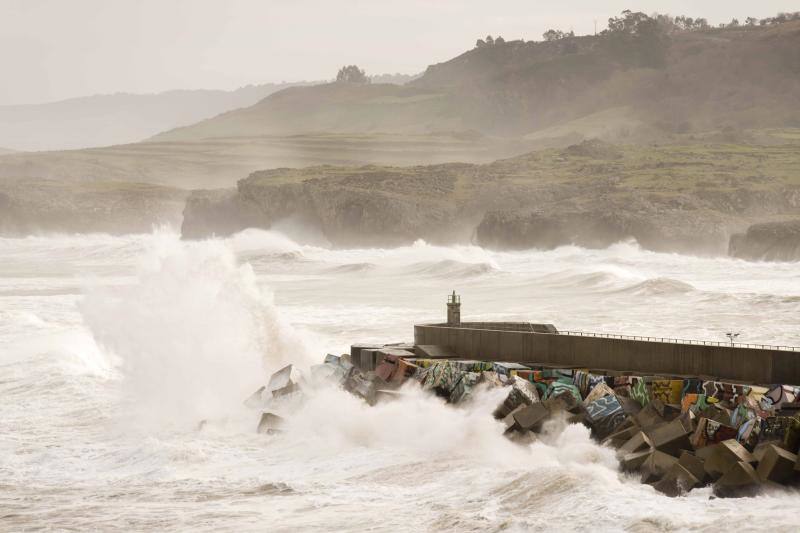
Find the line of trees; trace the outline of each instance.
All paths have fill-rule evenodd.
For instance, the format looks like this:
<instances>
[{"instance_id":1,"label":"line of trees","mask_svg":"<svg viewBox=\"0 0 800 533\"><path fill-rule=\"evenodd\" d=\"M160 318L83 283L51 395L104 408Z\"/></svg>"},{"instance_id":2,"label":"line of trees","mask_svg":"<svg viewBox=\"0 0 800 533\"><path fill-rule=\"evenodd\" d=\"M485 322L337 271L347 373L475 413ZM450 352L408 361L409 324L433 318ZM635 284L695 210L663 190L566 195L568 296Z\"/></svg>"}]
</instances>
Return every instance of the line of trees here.
<instances>
[{"instance_id":1,"label":"line of trees","mask_svg":"<svg viewBox=\"0 0 800 533\"><path fill-rule=\"evenodd\" d=\"M484 39L478 39L476 42L476 48L483 48L489 46L500 45L505 44L504 38L500 36L494 38L490 35L486 35L488 36Z\"/></svg>"},{"instance_id":2,"label":"line of trees","mask_svg":"<svg viewBox=\"0 0 800 533\"><path fill-rule=\"evenodd\" d=\"M694 18L681 15L674 17L664 14L655 14L654 17L668 32L679 30L684 31L699 31L711 29L712 27L705 18ZM758 19L754 17L746 17L743 24L737 18L733 18L729 23L719 23L718 28L728 28L766 26L776 25L795 20L800 20L800 12L794 12L790 13L780 13L774 17L770 17L762 19Z\"/></svg>"}]
</instances>

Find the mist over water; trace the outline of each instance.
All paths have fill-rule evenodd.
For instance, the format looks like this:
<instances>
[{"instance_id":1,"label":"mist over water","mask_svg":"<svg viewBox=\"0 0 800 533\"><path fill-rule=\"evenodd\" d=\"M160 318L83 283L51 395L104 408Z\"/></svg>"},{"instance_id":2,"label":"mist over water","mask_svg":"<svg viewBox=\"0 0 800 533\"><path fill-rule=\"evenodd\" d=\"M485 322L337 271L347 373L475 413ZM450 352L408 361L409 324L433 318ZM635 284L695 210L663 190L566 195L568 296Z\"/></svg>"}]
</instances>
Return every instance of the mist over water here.
<instances>
[{"instance_id":1,"label":"mist over water","mask_svg":"<svg viewBox=\"0 0 800 533\"><path fill-rule=\"evenodd\" d=\"M283 435L256 435L257 414L241 403L277 369L290 361L304 368L357 342L412 340L414 323L443 320L445 295L454 289L462 293L462 314L466 320L527 320L552 323L563 329L725 341L725 331L739 331L743 342L800 345L800 270L792 263L760 263L647 252L628 242L598 251L566 246L552 251L494 252L471 246L438 247L421 242L393 249L334 250L298 242L276 232L249 230L224 240L185 242L169 231L122 237L95 235L0 239L0 458L0 530L47 525L55 529L158 530L450 530L714 530L735 524L737 530L794 530L800 494L783 489L749 500L709 499L709 488L673 500L619 473L613 452L592 442L587 429L553 420L541 440L521 446L508 441L491 415L498 391L482 391L468 407L455 409L407 384L403 400L370 407L342 391L324 387L313 391L303 404L284 406L295 413Z\"/></svg>"}]
</instances>

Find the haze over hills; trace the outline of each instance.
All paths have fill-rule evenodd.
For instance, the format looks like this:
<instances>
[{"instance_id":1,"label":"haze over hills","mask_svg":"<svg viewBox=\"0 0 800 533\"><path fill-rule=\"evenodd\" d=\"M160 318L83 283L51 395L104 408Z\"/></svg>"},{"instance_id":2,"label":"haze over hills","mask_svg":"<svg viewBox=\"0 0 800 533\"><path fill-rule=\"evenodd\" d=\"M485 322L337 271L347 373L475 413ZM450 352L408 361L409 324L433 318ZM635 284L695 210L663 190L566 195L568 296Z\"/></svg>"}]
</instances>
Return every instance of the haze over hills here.
<instances>
[{"instance_id":1,"label":"haze over hills","mask_svg":"<svg viewBox=\"0 0 800 533\"><path fill-rule=\"evenodd\" d=\"M579 135L580 121L602 113L603 122L615 123L601 135L614 140L661 140L672 133L744 127L800 126L800 20L773 26L661 32L652 35L640 30L598 36L566 37L547 42L504 41L481 45L451 60L428 68L424 75L403 87L388 85L330 84L281 91L245 109L238 109L193 125L156 135L152 141L191 141L219 137L244 137L268 135L291 135L312 131L345 133L360 132L394 132L422 134L439 131L472 130L492 135L513 136L531 135L572 122Z\"/></svg>"},{"instance_id":2,"label":"haze over hills","mask_svg":"<svg viewBox=\"0 0 800 533\"><path fill-rule=\"evenodd\" d=\"M291 83L251 85L233 91L211 90L176 90L153 94L108 94L69 99L50 103L26 105L0 106L0 145L17 150L66 150L137 142L163 130L194 123L228 110L252 105L273 92L292 86L306 83Z\"/></svg>"},{"instance_id":3,"label":"haze over hills","mask_svg":"<svg viewBox=\"0 0 800 533\"><path fill-rule=\"evenodd\" d=\"M652 248L719 252L727 249L729 235L753 224L790 222L786 235L797 235L791 220L800 206L796 173L800 103L800 15L773 23L715 28L665 17L626 12L610 21L610 29L602 34L578 37L549 31L544 42L479 40L474 49L427 69L424 75L402 85L355 79L280 90L250 105L152 136L146 142L72 151L0 155L0 176L16 185L6 198L7 206L23 202L25 179L35 188L65 180L94 199L98 182L134 192L133 203L155 199L157 189L137 187L142 183L169 188L169 220L177 219L175 207L190 188L220 189L193 193L186 206L184 225L187 237L229 232L251 224L266 228L283 215L309 218L332 232L331 242L344 245L402 242L415 236L463 241L478 237L483 245L502 247L551 246L571 242L600 246L631 235ZM770 235L784 235L770 226ZM311 167L297 170L276 167Z\"/></svg>"}]
</instances>

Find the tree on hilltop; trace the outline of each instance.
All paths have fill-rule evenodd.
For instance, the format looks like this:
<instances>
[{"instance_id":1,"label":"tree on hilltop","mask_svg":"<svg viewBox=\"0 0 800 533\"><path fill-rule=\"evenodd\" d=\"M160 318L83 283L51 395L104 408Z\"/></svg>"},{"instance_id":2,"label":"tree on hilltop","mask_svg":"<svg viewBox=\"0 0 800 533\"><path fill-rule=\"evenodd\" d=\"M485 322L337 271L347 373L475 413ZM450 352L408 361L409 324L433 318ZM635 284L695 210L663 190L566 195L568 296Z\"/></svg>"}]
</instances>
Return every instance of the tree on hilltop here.
<instances>
[{"instance_id":1,"label":"tree on hilltop","mask_svg":"<svg viewBox=\"0 0 800 533\"><path fill-rule=\"evenodd\" d=\"M610 51L618 58L626 62L645 67L658 67L663 66L666 60L666 52L669 42L667 30L658 20L643 13L624 10L621 17L611 17L608 22L608 28L601 33ZM692 23L697 25L697 20Z\"/></svg>"},{"instance_id":2,"label":"tree on hilltop","mask_svg":"<svg viewBox=\"0 0 800 533\"><path fill-rule=\"evenodd\" d=\"M338 72L336 79L337 82L348 83L355 83L364 84L371 83L364 70L355 65L348 65L342 67Z\"/></svg>"},{"instance_id":3,"label":"tree on hilltop","mask_svg":"<svg viewBox=\"0 0 800 533\"><path fill-rule=\"evenodd\" d=\"M556 30L550 29L544 32L542 36L545 41L550 42L562 39L566 36L561 30Z\"/></svg>"}]
</instances>

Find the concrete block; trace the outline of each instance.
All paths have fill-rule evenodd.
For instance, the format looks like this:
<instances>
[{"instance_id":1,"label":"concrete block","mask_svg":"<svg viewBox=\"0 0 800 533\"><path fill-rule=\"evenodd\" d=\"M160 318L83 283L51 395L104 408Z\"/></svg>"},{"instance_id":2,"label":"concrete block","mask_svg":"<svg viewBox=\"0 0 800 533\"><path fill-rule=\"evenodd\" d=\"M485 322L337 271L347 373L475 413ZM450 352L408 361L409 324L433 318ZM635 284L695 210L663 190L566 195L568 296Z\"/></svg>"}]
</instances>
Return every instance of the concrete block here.
<instances>
[{"instance_id":1,"label":"concrete block","mask_svg":"<svg viewBox=\"0 0 800 533\"><path fill-rule=\"evenodd\" d=\"M376 399L376 389L374 381L370 379L362 372L354 370L344 383L344 388L351 393L364 399L368 404L373 405Z\"/></svg>"},{"instance_id":2,"label":"concrete block","mask_svg":"<svg viewBox=\"0 0 800 533\"><path fill-rule=\"evenodd\" d=\"M763 482L770 481L783 484L791 480L795 477L795 472L794 468L798 460L798 455L788 451L772 443L767 449L758 465L757 472L759 477Z\"/></svg>"},{"instance_id":3,"label":"concrete block","mask_svg":"<svg viewBox=\"0 0 800 533\"><path fill-rule=\"evenodd\" d=\"M653 444L648 435L641 431L637 431L630 439L620 446L619 453L621 455L652 449Z\"/></svg>"},{"instance_id":4,"label":"concrete block","mask_svg":"<svg viewBox=\"0 0 800 533\"><path fill-rule=\"evenodd\" d=\"M692 446L690 441L691 427L687 417L682 417L655 427L647 431L655 449L678 458L683 450L691 450Z\"/></svg>"},{"instance_id":5,"label":"concrete block","mask_svg":"<svg viewBox=\"0 0 800 533\"><path fill-rule=\"evenodd\" d=\"M536 402L530 405L521 406L510 415L514 418L517 427L522 430L527 431L538 431L541 427L542 423L550 416L550 411L540 402Z\"/></svg>"},{"instance_id":6,"label":"concrete block","mask_svg":"<svg viewBox=\"0 0 800 533\"><path fill-rule=\"evenodd\" d=\"M506 385L508 381L505 376L499 376L496 372L492 371L482 371L481 374L481 383L485 383L492 387L501 387Z\"/></svg>"},{"instance_id":7,"label":"concrete block","mask_svg":"<svg viewBox=\"0 0 800 533\"><path fill-rule=\"evenodd\" d=\"M755 459L752 454L745 449L738 441L730 439L718 444L702 448L696 452L697 456L704 460L704 467L706 471L712 479L717 479L724 475L738 462L754 463Z\"/></svg>"},{"instance_id":8,"label":"concrete block","mask_svg":"<svg viewBox=\"0 0 800 533\"><path fill-rule=\"evenodd\" d=\"M691 438L692 444L695 449L698 449L708 445L720 443L726 440L737 438L738 433L737 429L717 421L702 417L698 421L697 427Z\"/></svg>"},{"instance_id":9,"label":"concrete block","mask_svg":"<svg viewBox=\"0 0 800 533\"><path fill-rule=\"evenodd\" d=\"M701 483L705 483L708 479L708 474L705 470L704 464L704 460L698 457L694 454L688 451L683 451L680 456L678 463L689 472Z\"/></svg>"},{"instance_id":10,"label":"concrete block","mask_svg":"<svg viewBox=\"0 0 800 533\"><path fill-rule=\"evenodd\" d=\"M521 427L517 423L517 419L513 416L518 412L528 406L525 405L519 405L514 409L506 416L502 420L506 428L505 431L507 433L513 431L520 431Z\"/></svg>"},{"instance_id":11,"label":"concrete block","mask_svg":"<svg viewBox=\"0 0 800 533\"><path fill-rule=\"evenodd\" d=\"M257 427L257 432L260 434L266 433L267 434L272 434L281 431L285 424L285 419L273 413L267 412L263 412Z\"/></svg>"},{"instance_id":12,"label":"concrete block","mask_svg":"<svg viewBox=\"0 0 800 533\"><path fill-rule=\"evenodd\" d=\"M602 396L590 404L586 408L586 413L587 421L592 429L593 434L597 439L602 439L609 435L619 426L625 421L625 414L623 409L616 396L612 394L610 395Z\"/></svg>"},{"instance_id":13,"label":"concrete block","mask_svg":"<svg viewBox=\"0 0 800 533\"><path fill-rule=\"evenodd\" d=\"M437 345L416 345L414 348L414 352L417 357L433 359L444 358L458 358L457 354L445 346Z\"/></svg>"},{"instance_id":14,"label":"concrete block","mask_svg":"<svg viewBox=\"0 0 800 533\"><path fill-rule=\"evenodd\" d=\"M266 391L266 386L262 386L253 393L245 400L244 404L248 407L254 408L263 406L265 399L262 394Z\"/></svg>"},{"instance_id":15,"label":"concrete block","mask_svg":"<svg viewBox=\"0 0 800 533\"><path fill-rule=\"evenodd\" d=\"M602 444L608 445L613 447L618 448L639 432L638 427L629 427L619 430L619 429L604 439L603 438Z\"/></svg>"},{"instance_id":16,"label":"concrete block","mask_svg":"<svg viewBox=\"0 0 800 533\"><path fill-rule=\"evenodd\" d=\"M634 416L642 410L642 406L635 400L629 397L617 397L624 410L626 415L630 415Z\"/></svg>"},{"instance_id":17,"label":"concrete block","mask_svg":"<svg viewBox=\"0 0 800 533\"><path fill-rule=\"evenodd\" d=\"M657 399L665 404L678 404L681 400L681 393L684 385L683 380L655 379L651 381L651 397L655 400Z\"/></svg>"},{"instance_id":18,"label":"concrete block","mask_svg":"<svg viewBox=\"0 0 800 533\"><path fill-rule=\"evenodd\" d=\"M361 351L367 349L372 349L372 350L381 348L384 345L374 344L355 344L351 345L350 352L350 356L352 364L359 369L368 370L372 369L363 369L361 365L362 365L362 356Z\"/></svg>"},{"instance_id":19,"label":"concrete block","mask_svg":"<svg viewBox=\"0 0 800 533\"><path fill-rule=\"evenodd\" d=\"M761 487L761 481L755 469L748 462L737 461L728 469L726 473L715 482L713 486L713 491L716 496L723 497L736 497L751 496L758 493Z\"/></svg>"},{"instance_id":20,"label":"concrete block","mask_svg":"<svg viewBox=\"0 0 800 533\"><path fill-rule=\"evenodd\" d=\"M291 364L272 374L267 386L267 391L274 397L287 395L299 390L299 386L297 382L297 376Z\"/></svg>"},{"instance_id":21,"label":"concrete block","mask_svg":"<svg viewBox=\"0 0 800 533\"><path fill-rule=\"evenodd\" d=\"M562 410L572 413L579 413L583 411L583 406L581 403L581 397L580 393L575 385L555 381L547 387L545 404L554 411Z\"/></svg>"},{"instance_id":22,"label":"concrete block","mask_svg":"<svg viewBox=\"0 0 800 533\"><path fill-rule=\"evenodd\" d=\"M530 370L530 368L521 364L510 362L494 362L492 370L497 373L509 377L513 376L513 371L522 370Z\"/></svg>"},{"instance_id":23,"label":"concrete block","mask_svg":"<svg viewBox=\"0 0 800 533\"><path fill-rule=\"evenodd\" d=\"M651 454L653 450L647 449L625 454L620 460L620 464L622 469L627 472L638 471Z\"/></svg>"},{"instance_id":24,"label":"concrete block","mask_svg":"<svg viewBox=\"0 0 800 533\"><path fill-rule=\"evenodd\" d=\"M520 405L530 405L539 401L539 397L535 387L533 384L514 375L509 381L511 387L504 401L495 410L494 414L495 418L500 419L504 418Z\"/></svg>"},{"instance_id":25,"label":"concrete block","mask_svg":"<svg viewBox=\"0 0 800 533\"><path fill-rule=\"evenodd\" d=\"M457 404L467 399L472 393L474 387L479 383L481 376L479 372L463 372L460 380L458 380L452 391L448 400L450 403Z\"/></svg>"},{"instance_id":26,"label":"concrete block","mask_svg":"<svg viewBox=\"0 0 800 533\"><path fill-rule=\"evenodd\" d=\"M674 465L678 463L678 459L671 455L665 453L655 449L646 459L640 468L642 483L653 483L661 479Z\"/></svg>"},{"instance_id":27,"label":"concrete block","mask_svg":"<svg viewBox=\"0 0 800 533\"><path fill-rule=\"evenodd\" d=\"M648 429L665 422L662 416L658 412L651 402L641 409L641 411L634 416L636 423L643 429Z\"/></svg>"},{"instance_id":28,"label":"concrete block","mask_svg":"<svg viewBox=\"0 0 800 533\"><path fill-rule=\"evenodd\" d=\"M702 485L701 481L696 478L690 471L683 467L680 463L676 463L667 471L661 479L653 485L655 489L671 497L676 497L686 493L693 489Z\"/></svg>"},{"instance_id":29,"label":"concrete block","mask_svg":"<svg viewBox=\"0 0 800 533\"><path fill-rule=\"evenodd\" d=\"M614 396L614 391L607 385L603 382L596 385L589 393L583 401L583 405L587 406L596 400L606 396Z\"/></svg>"}]
</instances>

